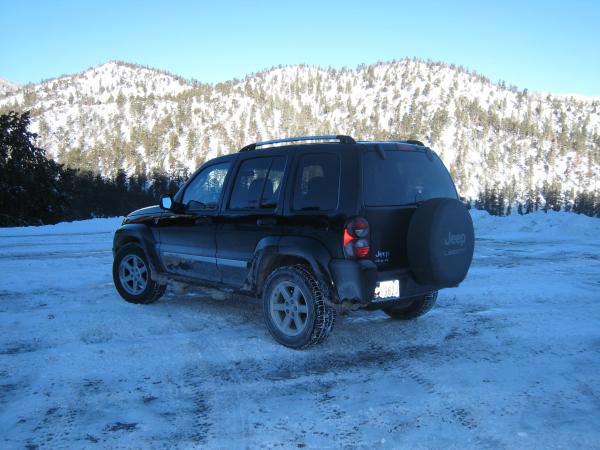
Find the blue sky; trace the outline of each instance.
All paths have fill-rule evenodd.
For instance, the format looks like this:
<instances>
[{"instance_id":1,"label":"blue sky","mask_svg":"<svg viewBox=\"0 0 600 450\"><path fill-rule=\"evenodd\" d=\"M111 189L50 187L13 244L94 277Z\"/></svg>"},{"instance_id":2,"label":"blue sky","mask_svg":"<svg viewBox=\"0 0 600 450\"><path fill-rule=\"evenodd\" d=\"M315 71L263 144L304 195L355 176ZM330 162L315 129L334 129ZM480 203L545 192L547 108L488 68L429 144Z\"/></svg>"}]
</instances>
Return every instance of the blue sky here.
<instances>
[{"instance_id":1,"label":"blue sky","mask_svg":"<svg viewBox=\"0 0 600 450\"><path fill-rule=\"evenodd\" d=\"M361 63L371 63L413 56L461 65L485 75L495 82L501 80L529 90L600 95L600 1L440 1L284 1L219 1L89 0L69 1L3 0L0 9L0 77L21 83L32 82L82 70L115 59L161 68L173 73L205 82L224 81L274 66L302 63L336 67L354 67Z\"/></svg>"}]
</instances>

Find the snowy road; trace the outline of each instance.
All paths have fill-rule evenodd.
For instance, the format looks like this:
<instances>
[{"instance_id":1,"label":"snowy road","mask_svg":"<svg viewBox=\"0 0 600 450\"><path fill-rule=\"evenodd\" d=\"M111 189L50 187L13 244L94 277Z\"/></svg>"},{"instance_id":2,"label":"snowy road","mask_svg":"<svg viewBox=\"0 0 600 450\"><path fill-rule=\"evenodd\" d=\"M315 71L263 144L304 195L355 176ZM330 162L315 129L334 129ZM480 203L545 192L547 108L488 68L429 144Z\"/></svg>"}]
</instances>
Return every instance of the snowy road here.
<instances>
[{"instance_id":1,"label":"snowy road","mask_svg":"<svg viewBox=\"0 0 600 450\"><path fill-rule=\"evenodd\" d=\"M494 218L476 211L477 246L474 263L466 282L459 288L442 291L436 309L417 321L397 323L381 313L356 312L340 318L330 339L323 345L307 352L292 351L273 343L263 325L259 302L245 298L201 293L177 294L171 291L159 302L150 306L131 305L121 300L113 288L110 274L112 230L120 223L114 218L48 227L0 230L0 447L5 448L128 448L261 447L378 448L416 447L541 448L600 448L600 220L568 214L534 214L524 217Z\"/></svg>"}]
</instances>

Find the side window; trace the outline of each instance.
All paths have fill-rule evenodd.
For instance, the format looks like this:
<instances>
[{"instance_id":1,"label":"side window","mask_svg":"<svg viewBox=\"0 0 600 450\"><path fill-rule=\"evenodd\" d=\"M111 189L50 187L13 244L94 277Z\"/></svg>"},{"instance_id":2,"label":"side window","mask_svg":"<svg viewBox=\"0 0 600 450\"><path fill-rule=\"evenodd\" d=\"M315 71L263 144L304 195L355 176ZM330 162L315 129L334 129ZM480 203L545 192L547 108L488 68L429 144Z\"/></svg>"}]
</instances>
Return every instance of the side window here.
<instances>
[{"instance_id":1,"label":"side window","mask_svg":"<svg viewBox=\"0 0 600 450\"><path fill-rule=\"evenodd\" d=\"M284 173L285 172L286 158L282 156L283 157L274 157L270 168L261 202L261 207L266 208L274 208L278 205Z\"/></svg>"},{"instance_id":2,"label":"side window","mask_svg":"<svg viewBox=\"0 0 600 450\"><path fill-rule=\"evenodd\" d=\"M273 158L255 158L244 161L241 165L235 181L229 205L229 209L241 209L274 208L277 206L283 173L285 168L285 157L275 157Z\"/></svg>"},{"instance_id":3,"label":"side window","mask_svg":"<svg viewBox=\"0 0 600 450\"><path fill-rule=\"evenodd\" d=\"M324 154L307 154L301 157L296 177L293 202L293 210L331 210L336 209L338 200L340 168L338 155L322 153Z\"/></svg>"},{"instance_id":4,"label":"side window","mask_svg":"<svg viewBox=\"0 0 600 450\"><path fill-rule=\"evenodd\" d=\"M181 202L190 209L216 209L218 205L219 200L226 176L230 166L229 162L210 166L200 172L188 186L185 191Z\"/></svg>"}]
</instances>

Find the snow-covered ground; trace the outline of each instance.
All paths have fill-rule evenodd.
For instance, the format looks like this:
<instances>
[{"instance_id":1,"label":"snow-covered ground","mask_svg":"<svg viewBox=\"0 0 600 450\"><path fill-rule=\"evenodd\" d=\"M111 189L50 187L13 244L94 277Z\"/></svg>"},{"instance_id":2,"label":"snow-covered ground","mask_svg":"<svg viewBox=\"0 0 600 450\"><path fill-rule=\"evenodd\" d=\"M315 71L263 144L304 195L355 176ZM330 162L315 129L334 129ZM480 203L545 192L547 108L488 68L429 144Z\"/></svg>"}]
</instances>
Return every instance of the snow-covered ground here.
<instances>
[{"instance_id":1,"label":"snow-covered ground","mask_svg":"<svg viewBox=\"0 0 600 450\"><path fill-rule=\"evenodd\" d=\"M521 448L600 448L600 220L564 213L537 213L522 217L497 218L473 211L477 232L476 256L468 278L461 287L442 291L436 309L413 322L394 322L379 312L356 312L340 317L332 336L324 345L305 352L292 351L274 343L263 326L260 305L256 300L201 292L180 294L171 291L158 303L148 306L130 305L119 298L111 282L111 239L120 219L103 219L35 228L0 229L0 447L5 448L131 448L355 447L360 448L434 447Z\"/></svg>"}]
</instances>

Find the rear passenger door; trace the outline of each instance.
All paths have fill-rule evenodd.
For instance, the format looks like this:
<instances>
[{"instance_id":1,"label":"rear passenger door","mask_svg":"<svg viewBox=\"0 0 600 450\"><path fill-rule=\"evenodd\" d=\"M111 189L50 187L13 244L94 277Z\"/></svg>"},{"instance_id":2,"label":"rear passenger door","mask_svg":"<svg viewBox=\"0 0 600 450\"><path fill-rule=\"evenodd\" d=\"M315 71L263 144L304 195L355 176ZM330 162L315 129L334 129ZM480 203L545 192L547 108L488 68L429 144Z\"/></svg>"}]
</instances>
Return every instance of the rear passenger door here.
<instances>
[{"instance_id":1,"label":"rear passenger door","mask_svg":"<svg viewBox=\"0 0 600 450\"><path fill-rule=\"evenodd\" d=\"M237 287L241 287L248 274L256 246L264 236L281 236L280 214L282 205L287 158L283 153L246 159L239 163L227 201L219 219L220 223L217 229L217 264L224 283Z\"/></svg>"},{"instance_id":2,"label":"rear passenger door","mask_svg":"<svg viewBox=\"0 0 600 450\"><path fill-rule=\"evenodd\" d=\"M343 227L345 218L340 212L341 172L341 158L337 152L315 151L299 155L295 165L290 205L285 205L286 229L286 235L307 237L318 241L329 251L330 255L335 255L340 253L342 246ZM286 245L284 238L279 245ZM350 183L355 182L346 177ZM348 210L347 206L344 211Z\"/></svg>"}]
</instances>

